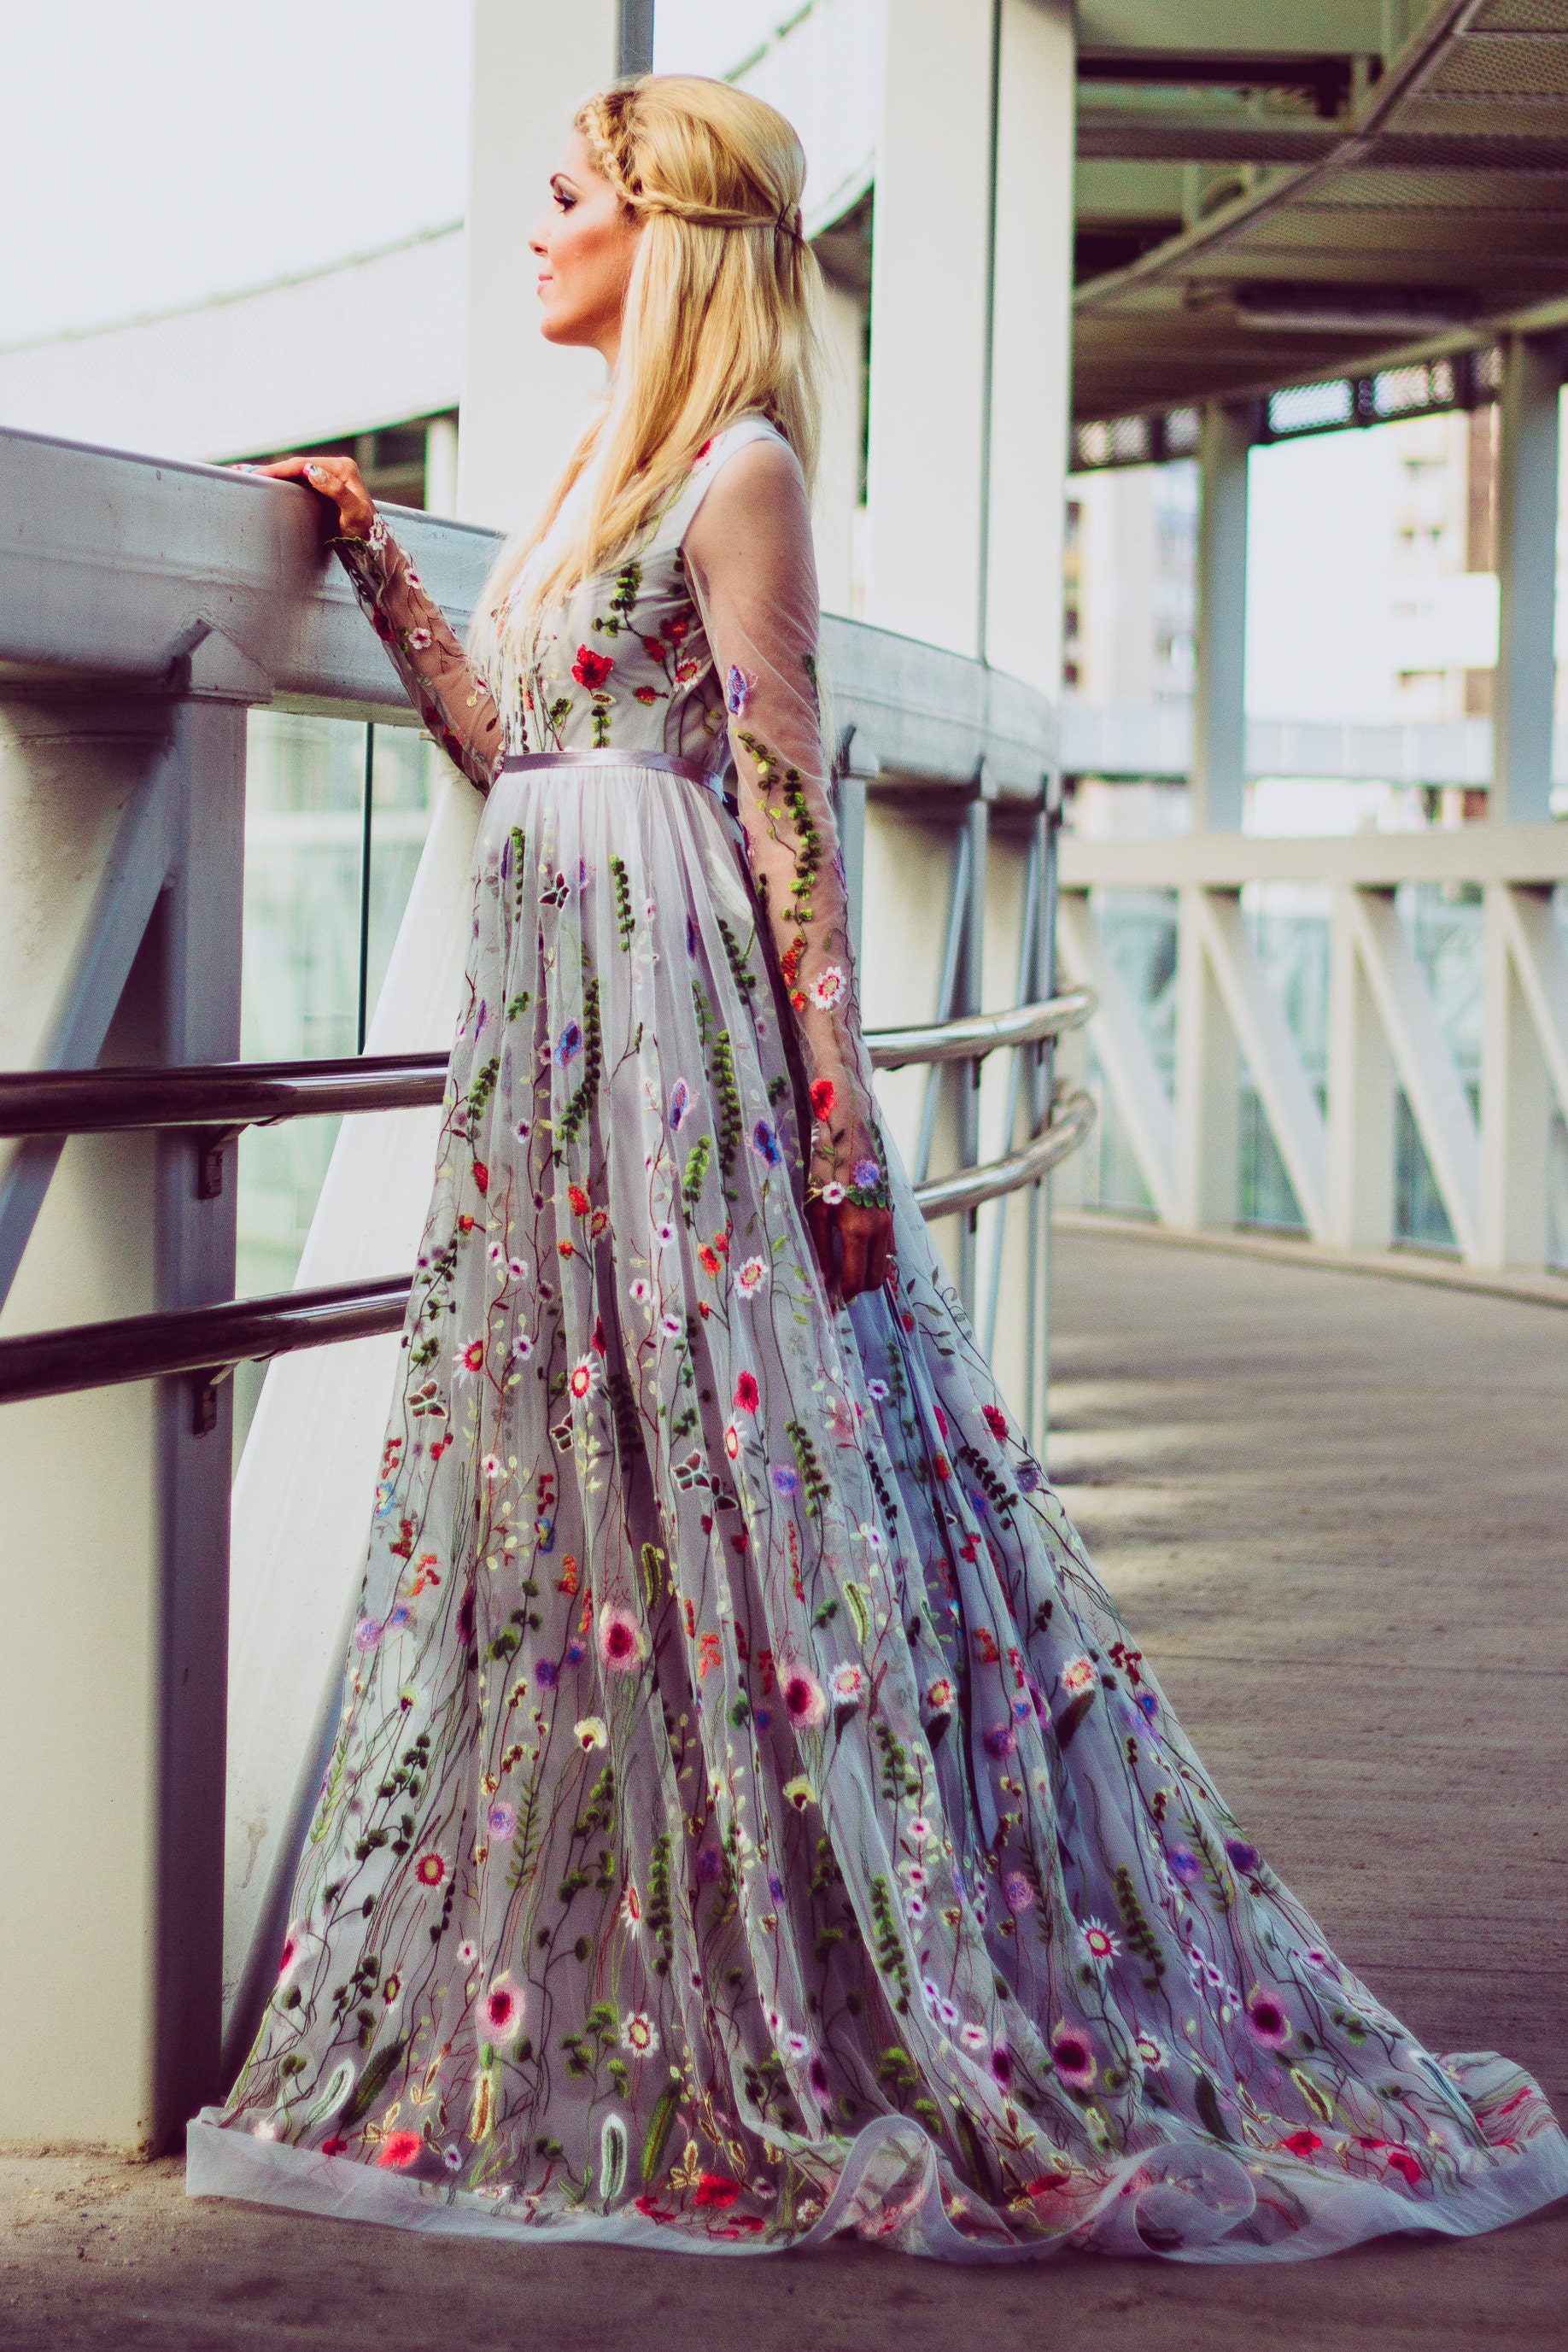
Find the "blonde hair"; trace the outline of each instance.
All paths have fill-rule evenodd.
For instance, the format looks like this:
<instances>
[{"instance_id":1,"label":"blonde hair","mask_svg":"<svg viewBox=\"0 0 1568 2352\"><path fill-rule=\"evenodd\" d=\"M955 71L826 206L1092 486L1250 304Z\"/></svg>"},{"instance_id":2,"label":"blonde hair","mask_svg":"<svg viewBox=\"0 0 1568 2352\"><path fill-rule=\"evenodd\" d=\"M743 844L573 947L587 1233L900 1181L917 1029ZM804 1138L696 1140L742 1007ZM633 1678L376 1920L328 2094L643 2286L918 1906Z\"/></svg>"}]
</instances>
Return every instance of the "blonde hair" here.
<instances>
[{"instance_id":1,"label":"blonde hair","mask_svg":"<svg viewBox=\"0 0 1568 2352\"><path fill-rule=\"evenodd\" d=\"M685 76L643 76L589 97L574 118L601 173L643 226L626 297L619 362L607 404L579 441L534 530L501 551L476 610L469 648L498 690L516 684L521 646L535 615L636 549L679 489L702 444L741 414L762 411L793 447L810 486L819 431L819 268L802 234L800 205L806 162L795 130L772 106L721 81ZM516 610L511 604L522 572L593 455L603 453L580 524Z\"/></svg>"}]
</instances>

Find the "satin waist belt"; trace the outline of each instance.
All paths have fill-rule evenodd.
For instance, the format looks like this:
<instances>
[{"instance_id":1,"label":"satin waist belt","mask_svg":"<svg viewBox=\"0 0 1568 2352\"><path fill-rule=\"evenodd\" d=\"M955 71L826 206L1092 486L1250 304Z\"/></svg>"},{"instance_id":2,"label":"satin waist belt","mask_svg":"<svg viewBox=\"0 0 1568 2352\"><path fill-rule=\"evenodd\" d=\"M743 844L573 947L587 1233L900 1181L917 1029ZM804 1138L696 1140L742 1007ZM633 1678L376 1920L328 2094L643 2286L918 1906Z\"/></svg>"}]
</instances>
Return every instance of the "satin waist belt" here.
<instances>
[{"instance_id":1,"label":"satin waist belt","mask_svg":"<svg viewBox=\"0 0 1568 2352\"><path fill-rule=\"evenodd\" d=\"M507 773L554 767L591 766L653 770L676 775L711 793L733 815L737 810L736 797L726 790L721 774L704 768L696 761L657 751L641 751L605 748L601 749L560 750L531 754L510 754L502 761L501 772Z\"/></svg>"}]
</instances>

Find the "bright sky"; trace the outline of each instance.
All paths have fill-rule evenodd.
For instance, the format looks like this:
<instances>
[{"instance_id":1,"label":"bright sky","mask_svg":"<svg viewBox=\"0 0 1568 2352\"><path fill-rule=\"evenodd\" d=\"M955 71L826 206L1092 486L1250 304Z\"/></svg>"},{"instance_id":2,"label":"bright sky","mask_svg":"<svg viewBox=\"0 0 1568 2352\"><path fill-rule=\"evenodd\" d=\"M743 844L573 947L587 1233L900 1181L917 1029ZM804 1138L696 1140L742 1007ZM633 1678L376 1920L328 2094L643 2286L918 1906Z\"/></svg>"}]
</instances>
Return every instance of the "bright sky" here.
<instances>
[{"instance_id":1,"label":"bright sky","mask_svg":"<svg viewBox=\"0 0 1568 2352\"><path fill-rule=\"evenodd\" d=\"M5 10L4 48L8 106L0 154L0 345L184 303L336 260L461 216L466 200L469 0L271 0L259 11L220 0L49 0ZM722 70L743 57L787 11L784 0L659 0L657 17L660 68ZM515 6L571 6L574 0L510 0Z\"/></svg>"}]
</instances>

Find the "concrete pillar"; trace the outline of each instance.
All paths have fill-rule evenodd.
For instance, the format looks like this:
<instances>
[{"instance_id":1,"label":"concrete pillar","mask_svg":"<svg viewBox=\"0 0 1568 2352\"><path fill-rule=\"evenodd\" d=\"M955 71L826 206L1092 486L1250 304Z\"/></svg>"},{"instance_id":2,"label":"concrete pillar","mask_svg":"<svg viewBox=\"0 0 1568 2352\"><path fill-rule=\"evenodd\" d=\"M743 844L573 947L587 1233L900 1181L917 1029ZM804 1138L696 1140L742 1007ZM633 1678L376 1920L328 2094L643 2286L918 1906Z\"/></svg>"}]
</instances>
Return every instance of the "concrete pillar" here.
<instances>
[{"instance_id":1,"label":"concrete pillar","mask_svg":"<svg viewBox=\"0 0 1568 2352\"><path fill-rule=\"evenodd\" d=\"M1192 830L1238 831L1242 825L1245 797L1245 679L1248 459L1251 439L1250 407L1216 404L1205 408L1200 441L1195 662L1191 778Z\"/></svg>"},{"instance_id":2,"label":"concrete pillar","mask_svg":"<svg viewBox=\"0 0 1568 2352\"><path fill-rule=\"evenodd\" d=\"M901 0L887 17L882 132L878 153L871 309L867 620L992 661L1055 695L1059 686L1061 531L1067 440L1075 79L1072 21L1067 0Z\"/></svg>"},{"instance_id":3,"label":"concrete pillar","mask_svg":"<svg viewBox=\"0 0 1568 2352\"><path fill-rule=\"evenodd\" d=\"M0 1602L15 1654L27 1663L8 1694L7 1854L16 1886L34 1893L0 1944L0 2011L15 2022L0 2097L0 2141L155 2153L219 2087L224 1749L230 1444L228 1388L220 1388L213 1423L198 1435L192 1382L171 1380L9 1405L0 1414L0 1486L7 1501ZM16 698L0 714L0 794L7 839L44 845L47 861L10 862L4 897L36 922L39 886L79 897L83 865L94 882L75 974L62 968L56 999L73 998L74 1061L181 1065L238 1055L245 711L224 702L67 704ZM0 1320L6 1334L223 1299L233 1290L235 1154L226 1150L217 1197L198 1196L198 1136L77 1138L65 1146ZM129 975L92 958L136 900ZM43 1024L34 1039L6 1035L13 1067L60 1059ZM120 803L122 823L108 840L83 818L100 800Z\"/></svg>"},{"instance_id":4,"label":"concrete pillar","mask_svg":"<svg viewBox=\"0 0 1568 2352\"><path fill-rule=\"evenodd\" d=\"M511 530L526 528L537 515L604 384L605 370L596 353L549 346L540 335L533 262L525 240L549 204L548 183L581 99L616 78L620 66L620 10L616 0L474 0L472 111L468 237L469 294L458 505L460 518Z\"/></svg>"},{"instance_id":5,"label":"concrete pillar","mask_svg":"<svg viewBox=\"0 0 1568 2352\"><path fill-rule=\"evenodd\" d=\"M1549 818L1555 672L1554 638L1558 505L1559 417L1563 367L1563 337L1553 334L1537 337L1512 334L1505 342L1500 419L1498 499L1500 636L1494 690L1494 749L1489 814L1510 821Z\"/></svg>"},{"instance_id":6,"label":"concrete pillar","mask_svg":"<svg viewBox=\"0 0 1568 2352\"><path fill-rule=\"evenodd\" d=\"M901 0L886 16L882 131L878 151L871 298L867 620L973 656L980 648L988 383L989 269L996 0Z\"/></svg>"},{"instance_id":7,"label":"concrete pillar","mask_svg":"<svg viewBox=\"0 0 1568 2352\"><path fill-rule=\"evenodd\" d=\"M1070 404L1076 58L1071 8L1065 0L1002 0L999 28L993 321L984 595L981 650L990 662L1056 699L1060 690L1063 552Z\"/></svg>"}]
</instances>

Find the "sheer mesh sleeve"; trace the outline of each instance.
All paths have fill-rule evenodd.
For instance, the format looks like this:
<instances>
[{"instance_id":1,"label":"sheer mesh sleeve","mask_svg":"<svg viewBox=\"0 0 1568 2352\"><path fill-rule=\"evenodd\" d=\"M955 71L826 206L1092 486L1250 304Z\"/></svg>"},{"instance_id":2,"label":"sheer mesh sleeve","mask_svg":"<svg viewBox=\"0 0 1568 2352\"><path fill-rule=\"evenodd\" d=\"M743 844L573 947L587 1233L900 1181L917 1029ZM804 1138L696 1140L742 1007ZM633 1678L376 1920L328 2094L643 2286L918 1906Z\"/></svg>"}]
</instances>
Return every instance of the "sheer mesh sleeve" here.
<instances>
[{"instance_id":1,"label":"sheer mesh sleeve","mask_svg":"<svg viewBox=\"0 0 1568 2352\"><path fill-rule=\"evenodd\" d=\"M830 805L816 677L818 602L808 507L803 477L792 452L766 440L741 448L719 471L685 537L685 559L724 694L750 863L796 1021L809 1082L813 1117L808 1192L876 1206L886 1198L883 1156L861 1036L848 928L846 885Z\"/></svg>"},{"instance_id":2,"label":"sheer mesh sleeve","mask_svg":"<svg viewBox=\"0 0 1568 2352\"><path fill-rule=\"evenodd\" d=\"M366 538L340 536L331 542L377 635L381 637L410 698L435 739L462 772L483 793L489 790L506 749L501 716L486 681L475 671L444 614L426 591L406 553L378 513Z\"/></svg>"}]
</instances>

